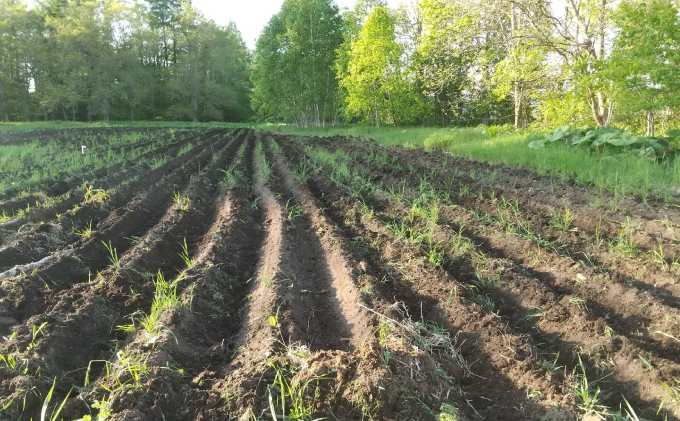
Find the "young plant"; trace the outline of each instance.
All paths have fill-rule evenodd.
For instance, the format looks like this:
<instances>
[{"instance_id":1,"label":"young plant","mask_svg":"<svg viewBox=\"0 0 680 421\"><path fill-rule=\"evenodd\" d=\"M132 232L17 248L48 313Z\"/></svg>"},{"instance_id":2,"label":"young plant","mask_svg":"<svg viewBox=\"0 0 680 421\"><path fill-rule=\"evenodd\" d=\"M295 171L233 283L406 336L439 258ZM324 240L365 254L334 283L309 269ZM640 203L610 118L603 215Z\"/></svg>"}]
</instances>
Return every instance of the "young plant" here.
<instances>
[{"instance_id":1,"label":"young plant","mask_svg":"<svg viewBox=\"0 0 680 421\"><path fill-rule=\"evenodd\" d=\"M84 197L84 201L87 203L95 203L102 204L105 202L109 202L111 199L110 195L103 189L94 189L92 185L87 187Z\"/></svg>"},{"instance_id":2,"label":"young plant","mask_svg":"<svg viewBox=\"0 0 680 421\"><path fill-rule=\"evenodd\" d=\"M180 212L183 212L188 210L190 206L191 202L189 196L182 196L180 192L178 191L173 194L173 200L179 207Z\"/></svg>"},{"instance_id":3,"label":"young plant","mask_svg":"<svg viewBox=\"0 0 680 421\"><path fill-rule=\"evenodd\" d=\"M117 270L121 268L121 266L119 258L117 253L117 249L112 247L111 242L109 240L108 244L102 240L102 243L106 248L109 253L109 255L110 267L111 267Z\"/></svg>"},{"instance_id":4,"label":"young plant","mask_svg":"<svg viewBox=\"0 0 680 421\"><path fill-rule=\"evenodd\" d=\"M90 220L88 226L86 227L82 230L77 230L75 231L76 235L82 238L90 238L92 234L92 220Z\"/></svg>"},{"instance_id":5,"label":"young plant","mask_svg":"<svg viewBox=\"0 0 680 421\"><path fill-rule=\"evenodd\" d=\"M184 238L183 244L180 246L182 246L182 250L179 254L179 255L182 259L188 268L192 268L194 264L194 263L188 251L188 247L187 245L186 238Z\"/></svg>"},{"instance_id":6,"label":"young plant","mask_svg":"<svg viewBox=\"0 0 680 421\"><path fill-rule=\"evenodd\" d=\"M600 404L601 399L606 398L606 396L602 396L601 388L593 388L597 382L590 383L587 377L585 366L580 356L578 356L581 373L575 375L577 383L576 387L572 388L574 393L580 401L579 407L583 412L583 416L594 415L601 419L605 419L604 416L608 413L608 408L605 406Z\"/></svg>"},{"instance_id":7,"label":"young plant","mask_svg":"<svg viewBox=\"0 0 680 421\"><path fill-rule=\"evenodd\" d=\"M578 231L578 228L572 226L573 219L572 218L570 209L567 206L562 212L556 211L551 212L551 216L550 223L551 227L561 231L568 232Z\"/></svg>"}]
</instances>

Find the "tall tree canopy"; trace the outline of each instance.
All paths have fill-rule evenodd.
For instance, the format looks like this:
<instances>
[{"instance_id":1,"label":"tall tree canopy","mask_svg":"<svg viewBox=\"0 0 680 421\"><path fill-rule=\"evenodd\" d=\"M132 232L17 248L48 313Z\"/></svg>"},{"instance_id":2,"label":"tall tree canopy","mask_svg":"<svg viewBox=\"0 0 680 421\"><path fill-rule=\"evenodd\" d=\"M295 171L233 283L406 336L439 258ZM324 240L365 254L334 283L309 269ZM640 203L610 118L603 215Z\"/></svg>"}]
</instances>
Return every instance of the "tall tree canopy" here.
<instances>
[{"instance_id":1,"label":"tall tree canopy","mask_svg":"<svg viewBox=\"0 0 680 421\"><path fill-rule=\"evenodd\" d=\"M244 120L250 117L248 52L235 25L223 27L205 19L187 3L171 0L156 0L129 2L118 0L43 0L30 10L21 0L0 0L0 118L6 121L36 119L105 120L149 119Z\"/></svg>"},{"instance_id":2,"label":"tall tree canopy","mask_svg":"<svg viewBox=\"0 0 680 421\"><path fill-rule=\"evenodd\" d=\"M280 12L273 17L263 31L257 43L252 66L252 79L254 86L253 100L255 109L260 117L292 121L300 125L308 125L321 126L337 119L337 83L334 68L336 50L342 41L342 25L337 6L331 0L285 0Z\"/></svg>"}]
</instances>

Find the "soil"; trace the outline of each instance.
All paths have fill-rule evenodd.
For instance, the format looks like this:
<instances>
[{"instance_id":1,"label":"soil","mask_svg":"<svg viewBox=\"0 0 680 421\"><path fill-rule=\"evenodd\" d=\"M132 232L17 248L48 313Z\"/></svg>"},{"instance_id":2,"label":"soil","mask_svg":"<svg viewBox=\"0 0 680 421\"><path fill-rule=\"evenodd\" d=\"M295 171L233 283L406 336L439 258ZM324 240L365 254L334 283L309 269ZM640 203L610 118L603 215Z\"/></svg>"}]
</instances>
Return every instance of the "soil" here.
<instances>
[{"instance_id":1,"label":"soil","mask_svg":"<svg viewBox=\"0 0 680 421\"><path fill-rule=\"evenodd\" d=\"M115 192L105 204L80 203L75 182L67 180L55 197L47 186L28 198L6 197L7 206L18 206L22 201L60 197L58 204L28 212L19 233L8 237L0 251L0 271L55 255L45 267L4 280L0 286L0 354L0 420L38 419L47 398L49 413L69 421L99 414L113 420L315 419L366 420L567 420L608 418L633 408L638 418L680 420L680 269L672 265L680 250L677 232L671 229L680 215L672 206L651 199L646 205L633 197L618 198L617 210L594 206L599 193L568 181L555 180L520 169L402 148L384 148L372 141L342 138L295 138L243 130L178 134L176 140L146 144L158 146L131 162L95 171L90 181ZM37 139L97 135L72 131L11 134L2 143L19 144ZM160 272L178 297L172 306L154 314L162 293L157 285ZM556 226L555 217L568 206L572 214L567 228ZM144 160L169 156L164 166L151 170ZM636 253L621 252L621 227ZM188 207L172 200L174 192L191 199ZM186 140L195 144L188 153L175 156ZM90 237L75 234L91 220ZM102 242L117 250L116 264ZM660 245L666 254L661 260L653 253ZM185 243L190 263L180 256Z\"/></svg>"}]
</instances>

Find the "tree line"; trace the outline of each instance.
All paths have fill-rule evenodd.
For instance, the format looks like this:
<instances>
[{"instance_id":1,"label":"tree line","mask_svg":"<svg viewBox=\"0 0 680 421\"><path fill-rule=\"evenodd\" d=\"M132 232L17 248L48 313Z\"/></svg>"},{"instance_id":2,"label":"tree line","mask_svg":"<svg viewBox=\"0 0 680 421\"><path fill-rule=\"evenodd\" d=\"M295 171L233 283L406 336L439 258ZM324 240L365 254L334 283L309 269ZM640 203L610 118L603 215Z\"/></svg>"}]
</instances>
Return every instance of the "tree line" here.
<instances>
[{"instance_id":1,"label":"tree line","mask_svg":"<svg viewBox=\"0 0 680 421\"><path fill-rule=\"evenodd\" d=\"M121 0L39 0L31 7L21 0L0 0L0 121L53 120L148 120L161 119L242 121L251 117L250 96L251 87L248 70L248 52L239 32L233 24L223 27L205 19L190 4L174 0L125 1Z\"/></svg>"},{"instance_id":2,"label":"tree line","mask_svg":"<svg viewBox=\"0 0 680 421\"><path fill-rule=\"evenodd\" d=\"M248 51L234 23L224 27L204 18L187 2L176 0L38 0L31 8L21 0L0 0L0 120L173 120L280 121L305 126L366 122L375 125L446 125L511 124L520 129L530 124L547 127L567 124L616 125L650 134L678 123L680 75L680 13L676 0L413 0L397 8L389 8L384 0L358 0L355 8L341 12L333 0L286 0L263 30L252 53Z\"/></svg>"},{"instance_id":3,"label":"tree line","mask_svg":"<svg viewBox=\"0 0 680 421\"><path fill-rule=\"evenodd\" d=\"M680 22L678 6L674 0L421 0L391 10L383 0L358 0L355 8L342 14L332 0L286 0L280 12L272 18L260 37L253 55L251 78L254 86L253 107L260 120L281 120L307 126L363 121L376 125L426 125L511 124L520 129L530 124L552 126L565 124L620 125L654 134L655 127L677 124L680 75Z\"/></svg>"}]
</instances>

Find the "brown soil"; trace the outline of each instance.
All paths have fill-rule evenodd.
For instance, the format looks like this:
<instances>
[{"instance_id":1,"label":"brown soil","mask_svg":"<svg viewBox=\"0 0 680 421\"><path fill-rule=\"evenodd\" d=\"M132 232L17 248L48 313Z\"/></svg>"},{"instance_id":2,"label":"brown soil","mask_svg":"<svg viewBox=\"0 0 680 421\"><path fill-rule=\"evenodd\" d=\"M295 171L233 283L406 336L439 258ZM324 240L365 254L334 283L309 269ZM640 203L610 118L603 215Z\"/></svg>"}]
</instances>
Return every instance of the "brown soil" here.
<instances>
[{"instance_id":1,"label":"brown soil","mask_svg":"<svg viewBox=\"0 0 680 421\"><path fill-rule=\"evenodd\" d=\"M84 204L75 212L28 227L0 251L0 271L53 254L57 257L44 268L3 281L0 290L0 354L14 358L0 367L0 419L37 419L54 381L48 416L65 402L59 418L74 420L105 411L112 420L316 419L367 420L578 420L627 412L624 396L640 419L680 419L680 291L672 263L679 250L675 233L663 230L662 214L674 218L674 208L652 201L645 207L631 198L618 199L618 212L592 207L595 195L587 188L516 169L343 138L301 140L246 131L204 133L189 152L149 172L140 159L96 175L101 185L117 188L106 206ZM140 323L160 301L154 282L159 271L176 290L178 303L160 313L153 329ZM574 218L567 230L555 226L553 216L568 204ZM627 254L616 247L622 223L638 252ZM577 393L587 377L591 397L600 389L591 411ZM157 148L147 156L175 155L179 142ZM71 227L82 227L93 220L91 238L77 237ZM121 265L113 266L102 240L116 248ZM184 211L171 198L174 191L192 199ZM315 153L322 150L334 155L337 164L323 163ZM660 242L666 254L666 265L651 253ZM185 240L192 263L189 268L179 255ZM564 191L564 199L548 193L551 184ZM20 135L2 141L21 144ZM32 132L31 138L51 135ZM293 409L305 412L295 419Z\"/></svg>"}]
</instances>

